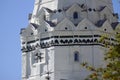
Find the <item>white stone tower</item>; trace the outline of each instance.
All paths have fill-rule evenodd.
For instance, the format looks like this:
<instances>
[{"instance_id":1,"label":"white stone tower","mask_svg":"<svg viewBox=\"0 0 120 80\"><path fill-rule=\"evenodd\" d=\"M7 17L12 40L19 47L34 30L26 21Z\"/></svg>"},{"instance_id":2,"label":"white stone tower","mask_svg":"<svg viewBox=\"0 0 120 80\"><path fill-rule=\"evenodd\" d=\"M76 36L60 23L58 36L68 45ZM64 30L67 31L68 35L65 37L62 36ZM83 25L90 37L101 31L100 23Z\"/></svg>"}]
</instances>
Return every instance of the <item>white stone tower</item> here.
<instances>
[{"instance_id":1,"label":"white stone tower","mask_svg":"<svg viewBox=\"0 0 120 80\"><path fill-rule=\"evenodd\" d=\"M22 55L22 80L84 80L85 78L90 72L88 71L84 68L79 65L83 62L87 62L91 65L95 67L105 66L104 65L103 58L105 50L104 46L104 42L102 43L99 42L101 35L106 35L110 38L105 40L111 42L108 44L112 45L115 40L114 39L114 35L119 32L120 28L119 27L120 25L118 21L118 16L113 11L112 5L112 1L110 0L35 0L34 8L33 12L31 16L29 16L29 24L27 28L25 28L21 29L21 34L20 32L21 37Z\"/></svg>"}]
</instances>

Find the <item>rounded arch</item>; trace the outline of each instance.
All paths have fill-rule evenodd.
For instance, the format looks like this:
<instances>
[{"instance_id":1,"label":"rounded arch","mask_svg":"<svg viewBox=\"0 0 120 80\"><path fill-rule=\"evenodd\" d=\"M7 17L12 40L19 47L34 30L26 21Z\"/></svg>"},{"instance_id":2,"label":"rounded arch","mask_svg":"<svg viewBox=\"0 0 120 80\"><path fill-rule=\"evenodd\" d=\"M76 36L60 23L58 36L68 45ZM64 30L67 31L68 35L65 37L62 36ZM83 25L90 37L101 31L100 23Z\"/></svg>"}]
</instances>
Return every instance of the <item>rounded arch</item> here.
<instances>
[{"instance_id":1,"label":"rounded arch","mask_svg":"<svg viewBox=\"0 0 120 80\"><path fill-rule=\"evenodd\" d=\"M79 42L77 38L76 40L75 38L74 43L78 43Z\"/></svg>"},{"instance_id":2,"label":"rounded arch","mask_svg":"<svg viewBox=\"0 0 120 80\"><path fill-rule=\"evenodd\" d=\"M68 43L72 43L73 41L71 38Z\"/></svg>"},{"instance_id":3,"label":"rounded arch","mask_svg":"<svg viewBox=\"0 0 120 80\"><path fill-rule=\"evenodd\" d=\"M66 43L70 42L66 39L65 42Z\"/></svg>"},{"instance_id":4,"label":"rounded arch","mask_svg":"<svg viewBox=\"0 0 120 80\"><path fill-rule=\"evenodd\" d=\"M58 44L59 44L59 42L56 38L55 43Z\"/></svg>"},{"instance_id":5,"label":"rounded arch","mask_svg":"<svg viewBox=\"0 0 120 80\"><path fill-rule=\"evenodd\" d=\"M90 39L87 39L87 43L90 43Z\"/></svg>"}]
</instances>

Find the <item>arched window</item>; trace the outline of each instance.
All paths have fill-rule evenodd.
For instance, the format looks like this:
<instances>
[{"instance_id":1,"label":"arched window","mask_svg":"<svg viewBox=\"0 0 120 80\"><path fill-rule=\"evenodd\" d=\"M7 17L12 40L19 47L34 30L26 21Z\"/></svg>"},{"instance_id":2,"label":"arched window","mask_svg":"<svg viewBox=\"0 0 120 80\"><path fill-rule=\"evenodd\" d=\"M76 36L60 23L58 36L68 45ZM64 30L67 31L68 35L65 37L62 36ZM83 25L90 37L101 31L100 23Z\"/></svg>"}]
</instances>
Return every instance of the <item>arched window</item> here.
<instances>
[{"instance_id":1,"label":"arched window","mask_svg":"<svg viewBox=\"0 0 120 80\"><path fill-rule=\"evenodd\" d=\"M77 38L76 40L75 38L74 43L78 43L79 42Z\"/></svg>"},{"instance_id":2,"label":"arched window","mask_svg":"<svg viewBox=\"0 0 120 80\"><path fill-rule=\"evenodd\" d=\"M75 51L74 56L74 61L79 61L79 52L77 51Z\"/></svg>"},{"instance_id":3,"label":"arched window","mask_svg":"<svg viewBox=\"0 0 120 80\"><path fill-rule=\"evenodd\" d=\"M73 14L73 18L76 19L78 19L78 12L74 12Z\"/></svg>"},{"instance_id":4,"label":"arched window","mask_svg":"<svg viewBox=\"0 0 120 80\"><path fill-rule=\"evenodd\" d=\"M54 43L59 44L59 41L57 40L54 41L56 42Z\"/></svg>"}]
</instances>

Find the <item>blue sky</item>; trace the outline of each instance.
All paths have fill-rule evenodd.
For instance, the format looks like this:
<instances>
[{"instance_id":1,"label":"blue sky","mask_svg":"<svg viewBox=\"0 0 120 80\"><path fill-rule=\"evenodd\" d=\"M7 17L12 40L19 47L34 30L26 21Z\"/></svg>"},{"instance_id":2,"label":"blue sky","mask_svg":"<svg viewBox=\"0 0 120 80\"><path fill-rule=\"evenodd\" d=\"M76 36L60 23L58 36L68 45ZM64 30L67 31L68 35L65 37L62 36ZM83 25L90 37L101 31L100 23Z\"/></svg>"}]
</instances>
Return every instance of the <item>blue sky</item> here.
<instances>
[{"instance_id":1,"label":"blue sky","mask_svg":"<svg viewBox=\"0 0 120 80\"><path fill-rule=\"evenodd\" d=\"M28 24L28 15L31 11L32 13L33 8L34 0L1 0L0 3L0 80L21 80L21 53L20 48L21 50L20 43L20 37L19 33L21 28L26 27ZM114 0L115 12L119 12L120 14L120 5L117 4L117 0Z\"/></svg>"},{"instance_id":2,"label":"blue sky","mask_svg":"<svg viewBox=\"0 0 120 80\"><path fill-rule=\"evenodd\" d=\"M34 0L0 0L0 80L21 80L21 53L20 48L21 50L20 43L20 37L19 33L21 28L24 27L26 27L28 24L28 15L31 11L32 13L33 8Z\"/></svg>"}]
</instances>

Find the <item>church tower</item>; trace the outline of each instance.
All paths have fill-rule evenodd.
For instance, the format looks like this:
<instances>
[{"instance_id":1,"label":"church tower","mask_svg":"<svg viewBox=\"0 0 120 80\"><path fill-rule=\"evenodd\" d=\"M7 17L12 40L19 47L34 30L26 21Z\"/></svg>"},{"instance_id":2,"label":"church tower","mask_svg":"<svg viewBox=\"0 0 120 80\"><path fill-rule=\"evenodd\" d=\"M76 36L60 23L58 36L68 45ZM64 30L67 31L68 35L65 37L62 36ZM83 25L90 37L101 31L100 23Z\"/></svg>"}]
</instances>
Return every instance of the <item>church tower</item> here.
<instances>
[{"instance_id":1,"label":"church tower","mask_svg":"<svg viewBox=\"0 0 120 80\"><path fill-rule=\"evenodd\" d=\"M114 37L120 30L120 24L118 21L118 15L113 12L112 0L35 0L34 9L32 15L29 16L29 23L27 27L28 28L23 28L20 33L21 37L22 55L22 80L83 80L91 73L84 68L80 66L81 63L86 62L87 62L94 67L103 67L105 64L103 57L106 50L104 46L105 41L104 43L99 42L99 40L102 35L106 35L110 38L105 40L110 42L108 43L112 46L115 40Z\"/></svg>"}]
</instances>

